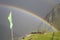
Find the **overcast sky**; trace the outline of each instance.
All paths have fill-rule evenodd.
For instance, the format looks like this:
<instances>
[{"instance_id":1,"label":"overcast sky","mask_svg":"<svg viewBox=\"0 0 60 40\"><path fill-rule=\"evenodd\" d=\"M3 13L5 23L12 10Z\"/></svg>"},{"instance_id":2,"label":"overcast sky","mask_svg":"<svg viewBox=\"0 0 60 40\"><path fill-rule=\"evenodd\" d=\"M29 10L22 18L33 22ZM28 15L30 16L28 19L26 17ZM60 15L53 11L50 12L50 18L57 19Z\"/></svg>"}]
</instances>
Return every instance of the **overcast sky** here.
<instances>
[{"instance_id":1,"label":"overcast sky","mask_svg":"<svg viewBox=\"0 0 60 40\"><path fill-rule=\"evenodd\" d=\"M45 17L47 13L49 13L56 4L60 2L59 0L0 0L0 4L6 4L7 5L17 6L17 7L23 8L23 9L30 11L36 14L37 15L42 17ZM23 35L25 33L30 31L32 31L28 29L28 28L31 28L32 29L36 28L36 26L41 25L39 24L42 21L39 20L34 18L35 17L29 16L28 15L26 16L26 14L22 13L19 12L21 14L16 14L16 13L18 13L18 12L15 12L15 14L13 14L14 18L15 19L14 28L15 28L15 32L16 32L16 34L20 34L21 33ZM1 37L0 37L2 40L7 40L10 38L9 36L10 35L10 31L9 31L8 25L9 26L8 20L7 21L8 13L9 13L9 10L5 8L0 7L0 18L2 18L0 20L1 23L0 24L1 27L0 29L1 29L0 32L1 32L1 34L3 33L3 35L1 35ZM24 17L22 18L22 14L24 14ZM21 29L19 28L21 24ZM23 29L25 29L25 31L22 31ZM21 20L21 19L24 19L24 20ZM36 24L36 22L38 23ZM20 32L19 30L21 30ZM29 18L27 19L27 18ZM33 23L31 24L31 23ZM6 27L4 28L4 27ZM1 30L3 30L1 31ZM3 11L4 11L4 12ZM20 17L21 16L21 17ZM20 18L20 19L19 18ZM24 18L25 18L25 19ZM18 20L19 19L19 20ZM21 21L20 21L21 20ZM27 21L27 22L26 21ZM23 24L23 25L22 25ZM28 25L27 25L28 24ZM31 26L30 26L31 25ZM25 27L25 28L24 28ZM7 29L6 28L7 28ZM27 29L26 29L27 28ZM4 30L3 29L4 29ZM17 30L18 29L18 30ZM28 29L28 30L27 29ZM18 31L19 31L19 32ZM25 32L26 31L26 32ZM9 33L8 32L9 32ZM23 34L22 33L23 33ZM8 34L8 35L7 35Z\"/></svg>"},{"instance_id":2,"label":"overcast sky","mask_svg":"<svg viewBox=\"0 0 60 40\"><path fill-rule=\"evenodd\" d=\"M25 9L30 11L38 15L39 16L45 17L47 13L50 13L48 12L52 10L52 8L57 4L55 3L59 3L60 1L60 0L0 0L0 4L5 4L12 5Z\"/></svg>"}]
</instances>

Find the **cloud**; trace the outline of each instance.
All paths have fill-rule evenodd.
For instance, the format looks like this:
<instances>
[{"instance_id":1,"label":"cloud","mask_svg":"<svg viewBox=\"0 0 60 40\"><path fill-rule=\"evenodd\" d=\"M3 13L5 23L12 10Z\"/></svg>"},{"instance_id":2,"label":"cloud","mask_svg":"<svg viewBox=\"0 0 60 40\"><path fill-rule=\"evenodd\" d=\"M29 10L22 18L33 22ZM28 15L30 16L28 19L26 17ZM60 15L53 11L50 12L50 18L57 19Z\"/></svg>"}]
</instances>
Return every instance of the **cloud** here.
<instances>
[{"instance_id":1,"label":"cloud","mask_svg":"<svg viewBox=\"0 0 60 40\"><path fill-rule=\"evenodd\" d=\"M60 0L46 0L52 5L54 5L60 3Z\"/></svg>"}]
</instances>

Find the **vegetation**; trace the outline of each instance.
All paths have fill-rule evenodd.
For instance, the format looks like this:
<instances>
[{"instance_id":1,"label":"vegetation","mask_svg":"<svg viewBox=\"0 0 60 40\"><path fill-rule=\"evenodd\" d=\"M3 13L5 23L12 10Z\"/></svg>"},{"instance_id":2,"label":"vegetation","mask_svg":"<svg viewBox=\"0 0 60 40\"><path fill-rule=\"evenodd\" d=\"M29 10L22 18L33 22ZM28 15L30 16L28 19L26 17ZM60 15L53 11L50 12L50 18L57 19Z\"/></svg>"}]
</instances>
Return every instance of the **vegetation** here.
<instances>
[{"instance_id":1,"label":"vegetation","mask_svg":"<svg viewBox=\"0 0 60 40\"><path fill-rule=\"evenodd\" d=\"M30 36L28 36L28 35L24 37L25 38L20 40L60 40L60 32L47 32L49 33L39 34L30 34Z\"/></svg>"}]
</instances>

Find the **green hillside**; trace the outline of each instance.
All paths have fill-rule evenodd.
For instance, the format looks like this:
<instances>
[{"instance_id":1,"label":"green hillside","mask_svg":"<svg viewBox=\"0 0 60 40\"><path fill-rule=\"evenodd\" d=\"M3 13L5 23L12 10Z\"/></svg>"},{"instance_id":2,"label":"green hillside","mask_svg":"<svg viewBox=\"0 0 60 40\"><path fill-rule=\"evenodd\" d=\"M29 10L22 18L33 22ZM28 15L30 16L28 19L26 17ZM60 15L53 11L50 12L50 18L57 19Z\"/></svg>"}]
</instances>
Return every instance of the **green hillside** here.
<instances>
[{"instance_id":1,"label":"green hillside","mask_svg":"<svg viewBox=\"0 0 60 40\"><path fill-rule=\"evenodd\" d=\"M28 35L24 37L25 38L20 40L60 40L60 32L47 32L49 33L39 34L30 34L30 36L28 36Z\"/></svg>"}]
</instances>

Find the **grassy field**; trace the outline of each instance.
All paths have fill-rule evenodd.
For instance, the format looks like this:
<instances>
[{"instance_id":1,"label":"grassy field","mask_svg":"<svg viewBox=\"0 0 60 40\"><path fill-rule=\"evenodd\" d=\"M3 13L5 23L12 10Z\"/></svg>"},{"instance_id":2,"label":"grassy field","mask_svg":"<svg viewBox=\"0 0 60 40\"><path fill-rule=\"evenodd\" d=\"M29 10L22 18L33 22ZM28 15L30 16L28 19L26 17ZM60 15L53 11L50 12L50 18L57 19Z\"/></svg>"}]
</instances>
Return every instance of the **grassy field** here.
<instances>
[{"instance_id":1,"label":"grassy field","mask_svg":"<svg viewBox=\"0 0 60 40\"><path fill-rule=\"evenodd\" d=\"M60 32L53 32L55 33L51 32L47 32L49 33L39 34L30 34L30 36L28 36L28 35L24 37L25 38L20 40L60 40Z\"/></svg>"}]
</instances>

